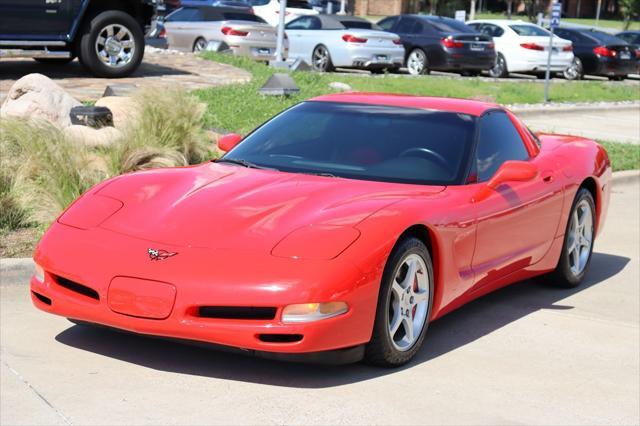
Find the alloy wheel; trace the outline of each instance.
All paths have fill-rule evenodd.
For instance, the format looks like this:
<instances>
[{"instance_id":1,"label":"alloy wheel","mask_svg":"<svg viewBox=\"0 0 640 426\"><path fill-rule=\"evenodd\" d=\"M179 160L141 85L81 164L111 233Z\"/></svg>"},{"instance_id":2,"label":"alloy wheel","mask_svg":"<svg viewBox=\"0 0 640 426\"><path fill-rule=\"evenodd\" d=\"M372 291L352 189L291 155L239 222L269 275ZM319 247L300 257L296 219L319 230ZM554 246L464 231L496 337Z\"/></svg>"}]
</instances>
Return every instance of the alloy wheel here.
<instances>
[{"instance_id":1,"label":"alloy wheel","mask_svg":"<svg viewBox=\"0 0 640 426\"><path fill-rule=\"evenodd\" d=\"M110 24L99 30L95 43L95 50L100 60L106 65L112 68L120 68L125 66L131 62L135 54L136 46L132 32L126 26L119 24Z\"/></svg>"},{"instance_id":2,"label":"alloy wheel","mask_svg":"<svg viewBox=\"0 0 640 426\"><path fill-rule=\"evenodd\" d=\"M575 58L571 65L563 71L563 74L566 80L573 80L580 79L582 75L582 66L581 61L577 58Z\"/></svg>"},{"instance_id":3,"label":"alloy wheel","mask_svg":"<svg viewBox=\"0 0 640 426\"><path fill-rule=\"evenodd\" d=\"M312 60L313 64L313 68L318 71L326 71L328 67L329 61L330 59L328 50L323 46L318 46L314 51Z\"/></svg>"},{"instance_id":4,"label":"alloy wheel","mask_svg":"<svg viewBox=\"0 0 640 426\"><path fill-rule=\"evenodd\" d=\"M207 46L207 42L204 39L200 38L194 44L193 52L200 52L205 50Z\"/></svg>"},{"instance_id":5,"label":"alloy wheel","mask_svg":"<svg viewBox=\"0 0 640 426\"><path fill-rule=\"evenodd\" d=\"M501 55L497 55L496 61L493 67L489 71L489 75L494 78L499 78L503 76L506 68L506 64L504 59Z\"/></svg>"},{"instance_id":6,"label":"alloy wheel","mask_svg":"<svg viewBox=\"0 0 640 426\"><path fill-rule=\"evenodd\" d=\"M593 216L591 207L587 200L583 199L576 207L573 212L569 229L568 241L566 247L571 272L576 276L583 272L589 260L593 241Z\"/></svg>"},{"instance_id":7,"label":"alloy wheel","mask_svg":"<svg viewBox=\"0 0 640 426\"><path fill-rule=\"evenodd\" d=\"M424 53L420 50L416 49L416 50L412 51L409 56L407 60L407 68L410 74L415 75L419 75L424 73L426 66L426 57Z\"/></svg>"},{"instance_id":8,"label":"alloy wheel","mask_svg":"<svg viewBox=\"0 0 640 426\"><path fill-rule=\"evenodd\" d=\"M429 276L425 262L419 254L410 254L402 260L396 271L389 296L388 330L392 345L398 350L402 352L410 350L419 338L427 320L427 315L429 307Z\"/></svg>"}]
</instances>

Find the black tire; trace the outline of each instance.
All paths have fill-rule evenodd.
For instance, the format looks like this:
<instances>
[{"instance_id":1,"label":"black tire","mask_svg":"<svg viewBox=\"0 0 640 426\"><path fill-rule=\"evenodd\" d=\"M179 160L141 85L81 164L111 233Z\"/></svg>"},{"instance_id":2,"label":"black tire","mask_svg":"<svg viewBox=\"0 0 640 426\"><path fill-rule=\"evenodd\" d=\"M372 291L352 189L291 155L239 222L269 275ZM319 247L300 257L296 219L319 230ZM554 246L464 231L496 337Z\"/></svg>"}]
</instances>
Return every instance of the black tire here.
<instances>
[{"instance_id":1,"label":"black tire","mask_svg":"<svg viewBox=\"0 0 640 426\"><path fill-rule=\"evenodd\" d=\"M498 53L496 57L496 63L493 68L488 71L490 77L497 78L504 78L509 75L508 68L506 60L502 54Z\"/></svg>"},{"instance_id":2,"label":"black tire","mask_svg":"<svg viewBox=\"0 0 640 426\"><path fill-rule=\"evenodd\" d=\"M430 254L426 246L416 238L410 237L399 241L392 251L387 261L384 271L380 288L372 337L365 349L364 359L366 363L384 367L395 367L400 366L410 361L420 349L423 343L429 323L429 319L431 312L433 296L433 266ZM404 351L399 351L393 344L388 325L389 321L392 285L395 278L406 257L415 254L422 258L426 267L428 277L428 305L425 322L418 337L410 348Z\"/></svg>"},{"instance_id":3,"label":"black tire","mask_svg":"<svg viewBox=\"0 0 640 426\"><path fill-rule=\"evenodd\" d=\"M580 188L574 200L566 227L564 241L560 258L554 271L544 276L545 281L556 286L568 288L572 288L578 286L583 280L589 268L592 254L595 237L595 223L596 219L594 198L586 188ZM591 217L591 239L586 262L583 269L578 273L572 272L570 256L571 254L570 246L573 242L571 232L570 232L574 223L573 217L579 205L585 205L584 203L589 206Z\"/></svg>"},{"instance_id":4,"label":"black tire","mask_svg":"<svg viewBox=\"0 0 640 426\"><path fill-rule=\"evenodd\" d=\"M204 38L200 37L196 39L192 48L192 52L197 53L205 50L207 45L207 41Z\"/></svg>"},{"instance_id":5,"label":"black tire","mask_svg":"<svg viewBox=\"0 0 640 426\"><path fill-rule=\"evenodd\" d=\"M476 77L480 75L481 73L481 71L477 70L466 70L461 73L462 76L472 77Z\"/></svg>"},{"instance_id":6,"label":"black tire","mask_svg":"<svg viewBox=\"0 0 640 426\"><path fill-rule=\"evenodd\" d=\"M313 70L321 72L332 72L335 68L332 62L330 53L327 47L323 45L319 45L314 48L312 55L312 66ZM321 62L319 60L321 56L327 59Z\"/></svg>"},{"instance_id":7,"label":"black tire","mask_svg":"<svg viewBox=\"0 0 640 426\"><path fill-rule=\"evenodd\" d=\"M411 75L428 75L431 71L429 67L429 62L427 54L424 50L419 48L415 48L408 54L405 61L405 65L407 69ZM422 66L413 66L409 61L420 61L422 64Z\"/></svg>"},{"instance_id":8,"label":"black tire","mask_svg":"<svg viewBox=\"0 0 640 426\"><path fill-rule=\"evenodd\" d=\"M610 76L608 77L610 81L622 81L627 78L627 75L618 75L616 76Z\"/></svg>"},{"instance_id":9,"label":"black tire","mask_svg":"<svg viewBox=\"0 0 640 426\"><path fill-rule=\"evenodd\" d=\"M62 65L67 64L71 62L75 59L75 56L68 58L34 58L34 60L40 63L47 64L55 64Z\"/></svg>"},{"instance_id":10,"label":"black tire","mask_svg":"<svg viewBox=\"0 0 640 426\"><path fill-rule=\"evenodd\" d=\"M95 75L99 77L114 78L124 77L131 74L140 64L142 60L144 52L144 36L139 24L133 17L126 13L121 11L107 11L98 14L87 22L83 28L81 37L80 38L78 55L82 64L86 67ZM117 59L116 65L109 65L101 60L97 50L96 42L101 33L110 25L115 25L118 29L124 28L128 33L122 41L133 44L130 53L130 57L126 60L114 55Z\"/></svg>"},{"instance_id":11,"label":"black tire","mask_svg":"<svg viewBox=\"0 0 640 426\"><path fill-rule=\"evenodd\" d=\"M584 76L584 71L582 63L579 58L575 57L572 63L572 65L563 71L563 77L568 80L581 80Z\"/></svg>"}]
</instances>

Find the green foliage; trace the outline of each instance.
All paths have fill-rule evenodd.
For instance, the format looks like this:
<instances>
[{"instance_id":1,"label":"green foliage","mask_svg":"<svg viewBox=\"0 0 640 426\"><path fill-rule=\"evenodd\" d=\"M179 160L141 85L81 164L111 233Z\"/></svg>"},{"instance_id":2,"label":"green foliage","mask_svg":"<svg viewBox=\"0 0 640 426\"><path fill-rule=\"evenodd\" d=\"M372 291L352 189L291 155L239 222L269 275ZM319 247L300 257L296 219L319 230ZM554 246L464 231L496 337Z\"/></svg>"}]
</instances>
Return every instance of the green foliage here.
<instances>
[{"instance_id":1,"label":"green foliage","mask_svg":"<svg viewBox=\"0 0 640 426\"><path fill-rule=\"evenodd\" d=\"M640 169L640 145L610 142L604 141L600 143L607 151L614 171L635 170Z\"/></svg>"},{"instance_id":2,"label":"green foliage","mask_svg":"<svg viewBox=\"0 0 640 426\"><path fill-rule=\"evenodd\" d=\"M20 206L15 196L14 183L14 178L7 173L4 168L0 170L0 231L6 230L11 231L22 228L29 225L27 212Z\"/></svg>"},{"instance_id":3,"label":"green foliage","mask_svg":"<svg viewBox=\"0 0 640 426\"><path fill-rule=\"evenodd\" d=\"M633 19L638 19L640 16L640 0L618 0L623 15L624 23L624 30L629 29Z\"/></svg>"}]
</instances>

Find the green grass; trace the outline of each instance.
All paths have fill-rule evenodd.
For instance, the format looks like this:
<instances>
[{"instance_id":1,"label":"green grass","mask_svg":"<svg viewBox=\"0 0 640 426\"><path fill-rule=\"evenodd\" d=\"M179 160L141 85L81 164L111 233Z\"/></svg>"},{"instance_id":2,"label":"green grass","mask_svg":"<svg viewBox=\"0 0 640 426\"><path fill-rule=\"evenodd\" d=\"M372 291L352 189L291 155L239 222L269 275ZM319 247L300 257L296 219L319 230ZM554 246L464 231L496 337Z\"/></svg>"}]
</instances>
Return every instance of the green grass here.
<instances>
[{"instance_id":1,"label":"green grass","mask_svg":"<svg viewBox=\"0 0 640 426\"><path fill-rule=\"evenodd\" d=\"M263 65L246 58L223 54L208 52L202 55L208 59L233 65L250 71L254 77L251 82L216 88L198 90L194 93L208 105L204 118L206 126L245 134L274 115L294 104L309 98L334 92L328 85L332 82L342 82L348 84L356 91L396 93L418 95L454 97L492 101L502 104L522 104L539 103L543 101L543 84L537 81L511 82L505 81L493 82L472 78L461 78L428 76L414 77L403 75L386 75L373 77L366 75L325 74L304 72L291 73L301 90L299 94L288 98L262 96L257 91L275 71ZM636 100L640 99L640 92L637 87L617 83L588 81L572 82L558 82L551 85L550 94L553 102L578 102Z\"/></svg>"},{"instance_id":2,"label":"green grass","mask_svg":"<svg viewBox=\"0 0 640 426\"><path fill-rule=\"evenodd\" d=\"M614 171L635 170L640 169L640 145L632 144L627 144L602 141L600 142L605 148L609 156Z\"/></svg>"},{"instance_id":3,"label":"green grass","mask_svg":"<svg viewBox=\"0 0 640 426\"><path fill-rule=\"evenodd\" d=\"M599 19L597 27L616 29L622 31L625 23L621 20L615 20ZM594 19L563 18L561 22L564 22L589 26L596 26L596 20ZM506 19L506 14L502 13L477 13L474 19ZM636 30L640 30L640 22L632 21L629 29ZM528 16L518 15L512 15L512 19L517 20L517 19L528 20Z\"/></svg>"}]
</instances>

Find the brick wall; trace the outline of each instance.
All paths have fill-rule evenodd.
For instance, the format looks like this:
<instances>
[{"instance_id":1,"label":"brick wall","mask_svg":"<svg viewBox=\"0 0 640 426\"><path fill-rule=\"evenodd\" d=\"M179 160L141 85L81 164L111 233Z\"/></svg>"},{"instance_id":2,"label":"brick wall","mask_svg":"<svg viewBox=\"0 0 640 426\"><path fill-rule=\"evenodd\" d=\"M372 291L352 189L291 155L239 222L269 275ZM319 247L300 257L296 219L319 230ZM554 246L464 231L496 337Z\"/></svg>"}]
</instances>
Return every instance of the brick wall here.
<instances>
[{"instance_id":1,"label":"brick wall","mask_svg":"<svg viewBox=\"0 0 640 426\"><path fill-rule=\"evenodd\" d=\"M395 15L405 13L414 13L418 11L418 2L414 0L356 0L355 5L355 15L373 15L378 16Z\"/></svg>"}]
</instances>

